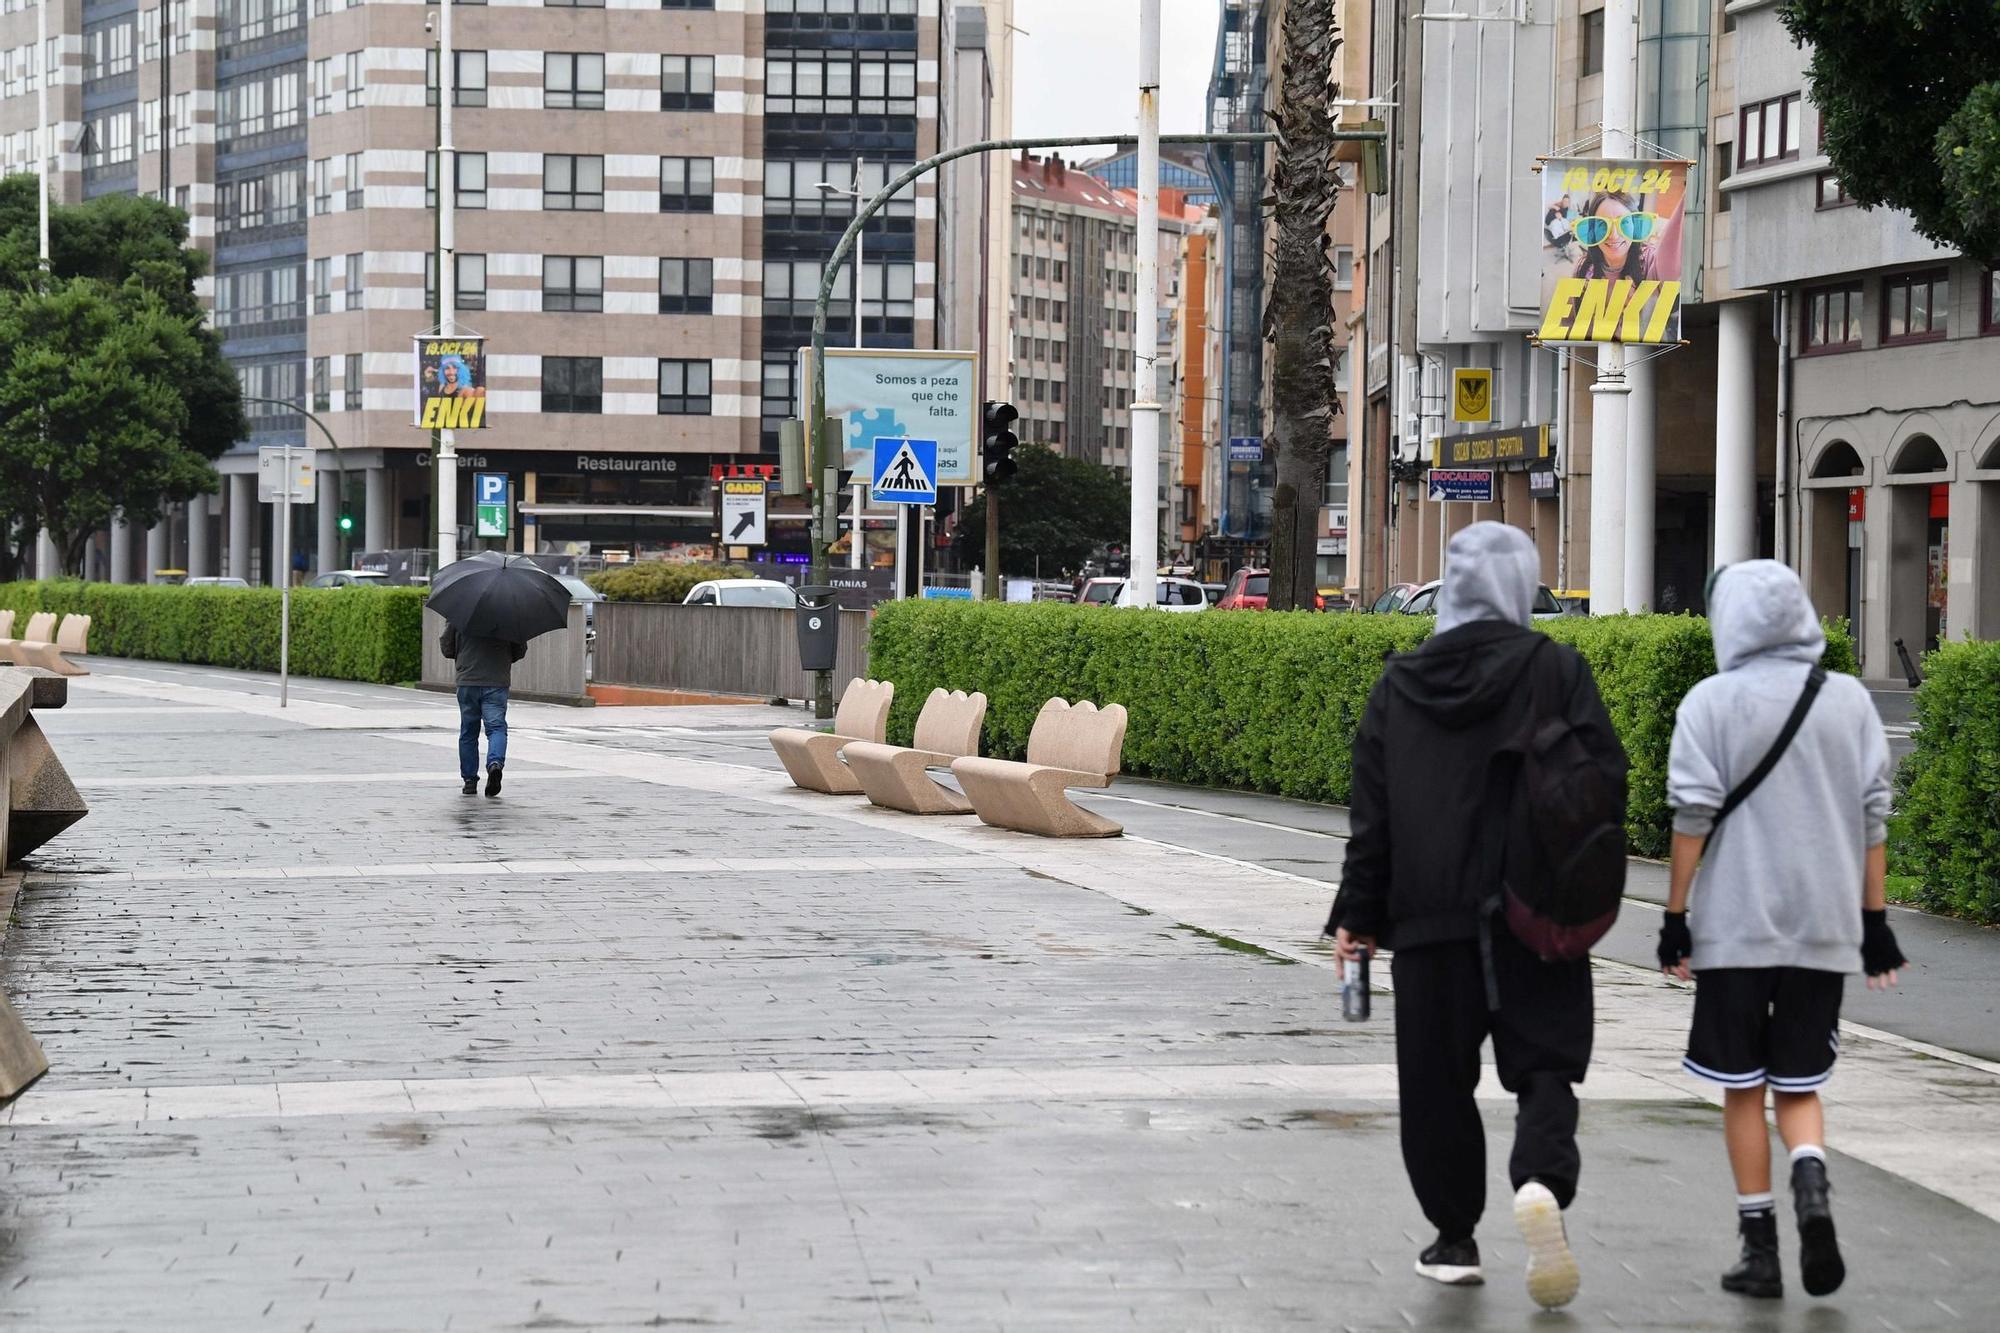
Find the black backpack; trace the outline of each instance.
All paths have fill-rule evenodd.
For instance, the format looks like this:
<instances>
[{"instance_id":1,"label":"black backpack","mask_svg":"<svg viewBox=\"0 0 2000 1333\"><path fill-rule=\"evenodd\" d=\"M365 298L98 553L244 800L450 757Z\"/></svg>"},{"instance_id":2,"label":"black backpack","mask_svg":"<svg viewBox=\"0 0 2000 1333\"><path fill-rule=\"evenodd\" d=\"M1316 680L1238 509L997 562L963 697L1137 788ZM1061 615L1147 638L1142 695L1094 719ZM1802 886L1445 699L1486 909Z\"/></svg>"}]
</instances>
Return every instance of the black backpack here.
<instances>
[{"instance_id":1,"label":"black backpack","mask_svg":"<svg viewBox=\"0 0 2000 1333\"><path fill-rule=\"evenodd\" d=\"M1592 751L1585 732L1568 717L1567 701L1554 698L1554 689L1531 689L1529 716L1498 769L1511 777L1512 796L1494 804L1510 814L1504 831L1498 906L1515 936L1546 961L1586 958L1592 946L1607 933L1619 912L1627 869L1626 809L1628 765L1621 748L1614 756ZM1535 657L1555 646L1546 640L1529 659L1532 672Z\"/></svg>"}]
</instances>

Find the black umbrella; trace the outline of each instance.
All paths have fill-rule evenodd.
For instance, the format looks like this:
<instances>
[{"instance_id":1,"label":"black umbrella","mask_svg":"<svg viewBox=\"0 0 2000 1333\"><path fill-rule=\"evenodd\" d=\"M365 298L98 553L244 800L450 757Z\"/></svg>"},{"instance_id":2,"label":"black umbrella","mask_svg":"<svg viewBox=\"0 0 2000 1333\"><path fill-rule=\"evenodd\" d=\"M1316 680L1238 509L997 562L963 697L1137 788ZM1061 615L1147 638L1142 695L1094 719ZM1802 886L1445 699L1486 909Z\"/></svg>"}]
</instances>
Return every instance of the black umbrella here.
<instances>
[{"instance_id":1,"label":"black umbrella","mask_svg":"<svg viewBox=\"0 0 2000 1333\"><path fill-rule=\"evenodd\" d=\"M465 635L523 643L541 634L563 628L567 623L572 594L560 581L523 556L483 552L449 565L434 576L427 604Z\"/></svg>"}]
</instances>

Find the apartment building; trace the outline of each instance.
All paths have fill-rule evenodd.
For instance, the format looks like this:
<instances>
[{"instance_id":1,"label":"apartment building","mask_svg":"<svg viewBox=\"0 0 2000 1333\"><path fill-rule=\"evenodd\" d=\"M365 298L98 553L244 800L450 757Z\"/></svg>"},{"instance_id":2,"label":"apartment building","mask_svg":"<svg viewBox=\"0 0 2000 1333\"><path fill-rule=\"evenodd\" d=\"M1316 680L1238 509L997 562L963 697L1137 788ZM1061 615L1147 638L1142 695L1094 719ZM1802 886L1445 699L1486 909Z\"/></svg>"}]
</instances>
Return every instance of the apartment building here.
<instances>
[{"instance_id":1,"label":"apartment building","mask_svg":"<svg viewBox=\"0 0 2000 1333\"><path fill-rule=\"evenodd\" d=\"M454 329L487 337L488 428L458 434L460 514L470 515L470 472L506 472L518 503L517 548L699 554L712 539L711 476L731 466L775 464L778 423L799 411L798 348L806 340L825 258L862 197L940 145L941 123L970 140L990 131L984 106L1007 79L988 57L984 6L925 0L553 0L452 7L453 160L443 184L455 206ZM346 562L351 551L433 546L431 438L413 425L414 336L436 326L439 92L436 8L364 0L62 0L49 6L58 199L137 190L179 203L214 264L207 295L248 394L305 405L330 429L349 488L300 518L296 539L322 566ZM937 346L941 257L986 230L988 195L976 172L957 182L951 217L940 215L937 180L922 181L870 222L858 286L843 272L830 313L829 341L888 347ZM337 459L297 410L252 402L250 440L218 464L226 485L152 542L194 572L267 575L273 532L254 489L255 446L287 440L316 450L328 481ZM0 11L0 154L8 171L34 169L33 10L12 3ZM950 338L984 340L976 277L951 293ZM342 511L361 519L350 543L337 534Z\"/></svg>"}]
</instances>

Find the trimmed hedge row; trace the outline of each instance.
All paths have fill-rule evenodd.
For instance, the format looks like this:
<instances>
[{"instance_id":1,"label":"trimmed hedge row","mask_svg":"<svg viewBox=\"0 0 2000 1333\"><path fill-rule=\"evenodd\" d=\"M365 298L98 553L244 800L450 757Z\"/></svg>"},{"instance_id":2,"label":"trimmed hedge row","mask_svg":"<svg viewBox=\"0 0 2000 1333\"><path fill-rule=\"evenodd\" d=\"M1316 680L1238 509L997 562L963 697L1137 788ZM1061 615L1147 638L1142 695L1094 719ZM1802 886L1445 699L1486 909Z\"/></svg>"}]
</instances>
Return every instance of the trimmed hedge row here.
<instances>
[{"instance_id":1,"label":"trimmed hedge row","mask_svg":"<svg viewBox=\"0 0 2000 1333\"><path fill-rule=\"evenodd\" d=\"M923 700L934 686L984 691L990 699L985 733L988 754L1021 757L1037 711L1050 696L1123 703L1129 715L1124 771L1198 785L1248 788L1316 801L1346 802L1350 795L1352 737L1387 652L1413 648L1432 632L1432 617L1256 613L1139 614L1046 603L1018 605L909 600L879 607L870 634L871 675L897 684L890 734L907 743ZM1635 852L1664 855L1671 831L1664 786L1675 708L1688 689L1715 669L1707 621L1687 615L1541 621L1551 636L1576 648L1588 661L1631 760L1630 832ZM1857 665L1845 629L1829 626L1828 668L1853 672Z\"/></svg>"},{"instance_id":2,"label":"trimmed hedge row","mask_svg":"<svg viewBox=\"0 0 2000 1333\"><path fill-rule=\"evenodd\" d=\"M49 581L0 584L0 609L14 609L18 636L34 611L91 615L90 652L132 658L275 671L279 666L280 590ZM293 589L292 592L291 671L300 675L393 684L417 680L421 675L422 588Z\"/></svg>"},{"instance_id":3,"label":"trimmed hedge row","mask_svg":"<svg viewBox=\"0 0 2000 1333\"><path fill-rule=\"evenodd\" d=\"M715 579L738 579L755 577L754 572L741 566L683 562L646 561L612 566L588 576L585 581L609 600L620 602L681 603L697 583Z\"/></svg>"},{"instance_id":4,"label":"trimmed hedge row","mask_svg":"<svg viewBox=\"0 0 2000 1333\"><path fill-rule=\"evenodd\" d=\"M1898 773L1896 812L1891 822L1890 853L1892 873L1915 878L1914 904L1988 923L2000 922L2000 642L1947 642L1924 660L1925 681L1917 692L1915 748Z\"/></svg>"}]
</instances>

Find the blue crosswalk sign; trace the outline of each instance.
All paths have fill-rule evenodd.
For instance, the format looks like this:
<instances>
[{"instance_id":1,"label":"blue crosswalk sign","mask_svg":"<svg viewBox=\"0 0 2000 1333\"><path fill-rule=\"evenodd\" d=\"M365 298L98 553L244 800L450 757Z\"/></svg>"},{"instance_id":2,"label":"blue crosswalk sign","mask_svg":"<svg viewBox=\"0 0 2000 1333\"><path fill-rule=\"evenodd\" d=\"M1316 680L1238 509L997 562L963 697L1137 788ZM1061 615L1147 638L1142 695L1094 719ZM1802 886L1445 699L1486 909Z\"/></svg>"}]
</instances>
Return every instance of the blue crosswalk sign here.
<instances>
[{"instance_id":1,"label":"blue crosswalk sign","mask_svg":"<svg viewBox=\"0 0 2000 1333\"><path fill-rule=\"evenodd\" d=\"M877 438L874 442L874 462L871 492L876 503L937 504L937 441L902 438Z\"/></svg>"}]
</instances>

